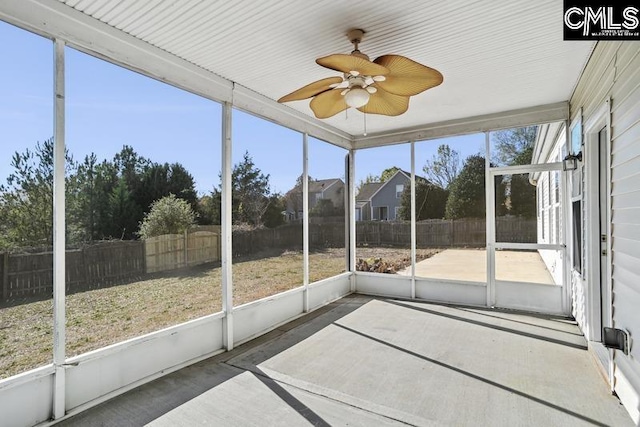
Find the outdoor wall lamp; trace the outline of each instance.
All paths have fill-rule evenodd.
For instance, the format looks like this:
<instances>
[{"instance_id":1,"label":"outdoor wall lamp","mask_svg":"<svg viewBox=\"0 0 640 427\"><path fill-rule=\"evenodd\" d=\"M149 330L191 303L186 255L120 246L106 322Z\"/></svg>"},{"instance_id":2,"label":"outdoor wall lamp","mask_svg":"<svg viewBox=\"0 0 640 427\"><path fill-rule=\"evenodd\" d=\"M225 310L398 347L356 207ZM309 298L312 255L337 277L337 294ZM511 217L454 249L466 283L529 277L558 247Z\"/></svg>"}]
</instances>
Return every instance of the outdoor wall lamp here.
<instances>
[{"instance_id":1,"label":"outdoor wall lamp","mask_svg":"<svg viewBox=\"0 0 640 427\"><path fill-rule=\"evenodd\" d=\"M578 166L578 162L582 162L582 151L581 151L576 154L568 154L563 160L563 170L566 171L572 170L576 170Z\"/></svg>"}]
</instances>

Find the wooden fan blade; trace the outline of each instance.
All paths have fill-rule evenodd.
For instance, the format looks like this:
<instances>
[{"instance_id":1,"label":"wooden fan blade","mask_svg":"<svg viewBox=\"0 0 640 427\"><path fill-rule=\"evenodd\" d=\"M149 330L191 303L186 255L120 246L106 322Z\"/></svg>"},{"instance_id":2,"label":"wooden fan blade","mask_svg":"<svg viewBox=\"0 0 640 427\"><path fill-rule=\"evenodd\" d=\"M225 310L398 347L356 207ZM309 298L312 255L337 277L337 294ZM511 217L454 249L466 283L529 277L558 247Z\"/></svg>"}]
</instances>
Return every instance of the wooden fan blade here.
<instances>
[{"instance_id":1,"label":"wooden fan blade","mask_svg":"<svg viewBox=\"0 0 640 427\"><path fill-rule=\"evenodd\" d=\"M342 83L343 79L340 77L331 77L313 82L291 93L280 98L278 101L280 103L310 98L323 92L332 89L331 85Z\"/></svg>"},{"instance_id":2,"label":"wooden fan blade","mask_svg":"<svg viewBox=\"0 0 640 427\"><path fill-rule=\"evenodd\" d=\"M348 106L345 101L345 97L341 93L343 89L335 89L321 93L313 98L310 103L310 106L317 118L322 119L328 118L348 108Z\"/></svg>"},{"instance_id":3,"label":"wooden fan blade","mask_svg":"<svg viewBox=\"0 0 640 427\"><path fill-rule=\"evenodd\" d=\"M386 75L384 81L377 82L378 86L386 91L397 95L408 96L412 96L439 85L443 82L443 77L440 72L432 68L425 66L405 57L397 55L385 55L375 59L375 63L379 64L389 69L390 73Z\"/></svg>"},{"instance_id":4,"label":"wooden fan blade","mask_svg":"<svg viewBox=\"0 0 640 427\"><path fill-rule=\"evenodd\" d=\"M354 70L361 75L367 75L371 76L376 75L386 75L390 72L384 65L377 64L359 56L350 54L336 54L316 59L316 63L327 68L345 73L350 73Z\"/></svg>"},{"instance_id":5,"label":"wooden fan blade","mask_svg":"<svg viewBox=\"0 0 640 427\"><path fill-rule=\"evenodd\" d=\"M371 94L368 103L364 106L357 109L360 111L369 114L379 114L389 116L397 116L407 111L409 104L409 97L397 95L386 91L380 88L377 82L373 87L377 87L377 91Z\"/></svg>"}]
</instances>

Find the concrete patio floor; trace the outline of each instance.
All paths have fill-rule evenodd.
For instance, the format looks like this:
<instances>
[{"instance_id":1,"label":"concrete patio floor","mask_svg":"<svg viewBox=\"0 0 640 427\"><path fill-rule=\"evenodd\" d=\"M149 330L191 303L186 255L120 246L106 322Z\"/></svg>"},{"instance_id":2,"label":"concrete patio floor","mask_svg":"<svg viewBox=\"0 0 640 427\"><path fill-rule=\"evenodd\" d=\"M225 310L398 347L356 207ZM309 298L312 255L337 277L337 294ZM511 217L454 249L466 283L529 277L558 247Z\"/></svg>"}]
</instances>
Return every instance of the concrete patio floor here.
<instances>
[{"instance_id":1,"label":"concrete patio floor","mask_svg":"<svg viewBox=\"0 0 640 427\"><path fill-rule=\"evenodd\" d=\"M569 319L511 312L352 295L298 319L238 348L163 377L62 422L59 426L299 426L309 425L390 426L394 425L527 426L632 425L631 419L615 397L611 395L575 323Z\"/></svg>"},{"instance_id":2,"label":"concrete patio floor","mask_svg":"<svg viewBox=\"0 0 640 427\"><path fill-rule=\"evenodd\" d=\"M447 249L429 258L416 263L416 277L483 282L487 281L486 273L487 269L486 249ZM554 281L538 252L499 250L496 253L496 279L498 280L545 284L554 285ZM404 275L410 275L411 270L408 268L397 273Z\"/></svg>"}]
</instances>

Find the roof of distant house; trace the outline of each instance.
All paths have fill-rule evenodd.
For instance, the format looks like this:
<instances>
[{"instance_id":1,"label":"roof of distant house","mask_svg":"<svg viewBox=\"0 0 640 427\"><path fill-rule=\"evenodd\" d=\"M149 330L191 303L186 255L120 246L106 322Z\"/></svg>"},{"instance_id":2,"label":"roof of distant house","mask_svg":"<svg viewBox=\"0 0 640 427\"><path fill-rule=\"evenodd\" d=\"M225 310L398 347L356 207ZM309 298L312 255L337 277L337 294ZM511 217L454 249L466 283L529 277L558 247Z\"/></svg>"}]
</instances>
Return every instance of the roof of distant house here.
<instances>
[{"instance_id":1,"label":"roof of distant house","mask_svg":"<svg viewBox=\"0 0 640 427\"><path fill-rule=\"evenodd\" d=\"M336 184L344 184L341 178L332 178L328 179L310 180L309 183L309 193L319 193ZM288 191L291 192L302 192L302 188L299 184Z\"/></svg>"},{"instance_id":2,"label":"roof of distant house","mask_svg":"<svg viewBox=\"0 0 640 427\"><path fill-rule=\"evenodd\" d=\"M371 183L364 183L361 187L359 192L355 199L358 201L365 201L370 200L373 195L385 184L381 182L373 182Z\"/></svg>"},{"instance_id":3,"label":"roof of distant house","mask_svg":"<svg viewBox=\"0 0 640 427\"><path fill-rule=\"evenodd\" d=\"M380 182L366 183L362 185L360 191L356 197L356 201L367 201L371 199L381 188L393 179L398 173L402 173L409 180L412 174L399 168L388 180L384 182ZM416 175L416 180L423 180L429 182L426 178Z\"/></svg>"},{"instance_id":4,"label":"roof of distant house","mask_svg":"<svg viewBox=\"0 0 640 427\"><path fill-rule=\"evenodd\" d=\"M335 184L342 183L342 180L339 178L334 178L330 179L324 179L312 181L309 182L309 191L314 193L321 192L325 190Z\"/></svg>"}]
</instances>

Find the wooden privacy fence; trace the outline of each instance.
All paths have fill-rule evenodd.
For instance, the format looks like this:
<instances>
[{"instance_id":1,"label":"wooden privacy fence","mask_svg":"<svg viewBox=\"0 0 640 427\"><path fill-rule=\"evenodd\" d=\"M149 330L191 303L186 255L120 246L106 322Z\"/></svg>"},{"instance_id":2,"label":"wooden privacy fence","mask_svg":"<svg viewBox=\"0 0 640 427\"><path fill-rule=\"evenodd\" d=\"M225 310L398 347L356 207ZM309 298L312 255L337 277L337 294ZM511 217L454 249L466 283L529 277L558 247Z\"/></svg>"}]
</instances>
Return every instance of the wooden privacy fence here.
<instances>
[{"instance_id":1,"label":"wooden privacy fence","mask_svg":"<svg viewBox=\"0 0 640 427\"><path fill-rule=\"evenodd\" d=\"M118 241L116 242L104 242L77 249L70 249L66 251L65 259L66 275L66 293L73 293L115 285L145 274L143 243L138 241ZM50 298L53 294L53 255L50 249L35 253L1 253L0 272L1 288L0 301L11 301L27 299Z\"/></svg>"},{"instance_id":2,"label":"wooden privacy fence","mask_svg":"<svg viewBox=\"0 0 640 427\"><path fill-rule=\"evenodd\" d=\"M441 247L480 247L486 245L486 224L485 219L440 220L438 219L421 221L416 224L416 244L417 248ZM368 221L356 223L356 243L360 246L386 246L411 247L411 224L407 222Z\"/></svg>"},{"instance_id":3,"label":"wooden privacy fence","mask_svg":"<svg viewBox=\"0 0 640 427\"><path fill-rule=\"evenodd\" d=\"M205 226L184 234L159 236L142 241L125 241L105 242L66 251L66 286L68 294L105 287L129 281L145 274L192 266L221 260L221 248L220 226ZM51 297L53 290L53 256L50 249L35 253L0 253L0 302L47 297ZM486 224L484 219L462 219L453 221L445 220L427 220L416 223L416 235L417 247L485 247ZM263 250L301 249L303 244L302 225L295 223L271 229L237 230L233 232L233 256L250 255ZM411 224L403 222L369 221L355 223L357 245L411 247ZM537 220L512 217L501 217L496 219L497 242L535 243L537 239ZM345 247L345 222L309 223L309 241L311 247Z\"/></svg>"},{"instance_id":4,"label":"wooden privacy fence","mask_svg":"<svg viewBox=\"0 0 640 427\"><path fill-rule=\"evenodd\" d=\"M496 217L496 241L499 242L522 243L537 243L537 222L536 218L530 219L521 218L517 217L505 216L505 217Z\"/></svg>"},{"instance_id":5,"label":"wooden privacy fence","mask_svg":"<svg viewBox=\"0 0 640 427\"><path fill-rule=\"evenodd\" d=\"M232 237L233 256L238 256L247 255L264 250L273 249L279 250L286 249L294 250L302 248L303 243L302 224L298 223L288 224L271 229L235 230ZM343 219L342 223L337 222L320 224L314 223L309 223L309 241L310 247L345 247L345 225Z\"/></svg>"},{"instance_id":6,"label":"wooden privacy fence","mask_svg":"<svg viewBox=\"0 0 640 427\"><path fill-rule=\"evenodd\" d=\"M234 230L232 237L232 249L234 257L250 254L264 250L273 249L297 249L302 248L303 241L302 232L303 228L302 224L295 223L280 226L272 229L266 228L247 230ZM332 224L329 227L336 225Z\"/></svg>"},{"instance_id":7,"label":"wooden privacy fence","mask_svg":"<svg viewBox=\"0 0 640 427\"><path fill-rule=\"evenodd\" d=\"M146 273L152 273L197 265L221 260L219 226L211 226L206 229L201 228L181 234L171 234L154 237L144 240L146 268Z\"/></svg>"},{"instance_id":8,"label":"wooden privacy fence","mask_svg":"<svg viewBox=\"0 0 640 427\"><path fill-rule=\"evenodd\" d=\"M421 221L416 224L416 244L418 248L439 247L482 247L486 245L486 219L469 219L445 220L438 219ZM302 247L302 224L296 223L282 226L272 229L239 230L233 232L233 255L237 256L250 254L267 249L298 249ZM384 246L411 247L411 225L407 222L373 221L356 222L356 241L358 246ZM496 221L497 242L537 243L537 219L527 219L516 217L498 217ZM345 227L344 222L309 224L309 239L310 247L345 247Z\"/></svg>"},{"instance_id":9,"label":"wooden privacy fence","mask_svg":"<svg viewBox=\"0 0 640 427\"><path fill-rule=\"evenodd\" d=\"M469 219L451 220L427 220L416 223L416 246L420 248L431 247L480 247L486 245L486 221L483 219L467 218Z\"/></svg>"}]
</instances>

